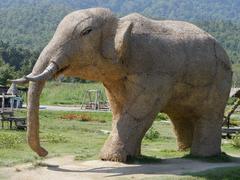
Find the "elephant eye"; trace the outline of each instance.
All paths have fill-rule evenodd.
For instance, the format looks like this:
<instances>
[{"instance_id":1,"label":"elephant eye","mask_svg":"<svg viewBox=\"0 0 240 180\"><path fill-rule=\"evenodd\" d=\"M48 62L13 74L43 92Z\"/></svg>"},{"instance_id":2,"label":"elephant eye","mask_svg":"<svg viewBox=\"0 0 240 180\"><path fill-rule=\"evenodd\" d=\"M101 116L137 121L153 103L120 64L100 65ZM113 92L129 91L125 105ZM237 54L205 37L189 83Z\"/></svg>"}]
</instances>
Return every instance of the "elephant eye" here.
<instances>
[{"instance_id":1,"label":"elephant eye","mask_svg":"<svg viewBox=\"0 0 240 180\"><path fill-rule=\"evenodd\" d=\"M88 34L93 30L91 29L93 28L89 27L85 29L81 32L81 36L84 36Z\"/></svg>"}]
</instances>

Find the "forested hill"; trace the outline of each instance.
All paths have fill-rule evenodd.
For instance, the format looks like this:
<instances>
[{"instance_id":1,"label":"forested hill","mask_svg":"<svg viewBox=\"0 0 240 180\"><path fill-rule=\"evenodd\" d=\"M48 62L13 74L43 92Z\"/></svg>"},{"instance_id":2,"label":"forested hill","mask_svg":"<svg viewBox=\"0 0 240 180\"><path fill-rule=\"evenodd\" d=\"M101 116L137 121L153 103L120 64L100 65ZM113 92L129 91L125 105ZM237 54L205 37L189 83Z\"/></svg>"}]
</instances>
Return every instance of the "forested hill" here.
<instances>
[{"instance_id":1,"label":"forested hill","mask_svg":"<svg viewBox=\"0 0 240 180\"><path fill-rule=\"evenodd\" d=\"M219 40L228 51L232 61L237 62L240 57L240 45L239 41L240 37L240 0L158 0L5 0L0 2L0 40L7 42L14 46L18 46L31 49L40 50L44 47L51 37L59 21L68 13L77 9L87 8L96 6L107 7L111 9L120 16L122 16L131 12L138 12L147 16L159 19L173 19L190 21L195 23L209 32Z\"/></svg>"},{"instance_id":2,"label":"forested hill","mask_svg":"<svg viewBox=\"0 0 240 180\"><path fill-rule=\"evenodd\" d=\"M155 17L159 18L159 17L175 19L191 20L195 21L196 20L223 19L221 20L234 20L238 21L240 18L240 0L167 0L104 0L5 0L0 2L0 7L3 9L20 9L27 10L24 8L35 9L42 9L43 11L50 6L54 7L59 10L64 9L61 11L66 12L76 9L86 8L99 6L103 7L107 7L120 14L126 14L132 12L139 12L149 16Z\"/></svg>"}]
</instances>

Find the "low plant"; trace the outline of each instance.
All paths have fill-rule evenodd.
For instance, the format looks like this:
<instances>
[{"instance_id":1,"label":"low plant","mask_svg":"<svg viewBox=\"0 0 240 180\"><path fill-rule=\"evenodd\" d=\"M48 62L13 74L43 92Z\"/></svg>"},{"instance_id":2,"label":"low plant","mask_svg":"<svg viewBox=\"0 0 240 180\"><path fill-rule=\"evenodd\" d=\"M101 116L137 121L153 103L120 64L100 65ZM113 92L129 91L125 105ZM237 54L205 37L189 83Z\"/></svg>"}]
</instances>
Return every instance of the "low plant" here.
<instances>
[{"instance_id":1,"label":"low plant","mask_svg":"<svg viewBox=\"0 0 240 180\"><path fill-rule=\"evenodd\" d=\"M87 114L66 114L60 117L61 119L72 120L76 120L86 122L97 122L104 123L107 121L103 120L98 120Z\"/></svg>"},{"instance_id":2,"label":"low plant","mask_svg":"<svg viewBox=\"0 0 240 180\"><path fill-rule=\"evenodd\" d=\"M232 142L233 146L238 147L236 148L240 148L240 133L236 134L234 137L233 135Z\"/></svg>"},{"instance_id":3,"label":"low plant","mask_svg":"<svg viewBox=\"0 0 240 180\"><path fill-rule=\"evenodd\" d=\"M169 118L167 114L163 113L159 113L156 118L157 121L168 120Z\"/></svg>"},{"instance_id":4,"label":"low plant","mask_svg":"<svg viewBox=\"0 0 240 180\"><path fill-rule=\"evenodd\" d=\"M15 134L11 133L1 132L0 135L0 149L3 148L13 148L17 146L17 145L22 143L26 141L23 135L19 134Z\"/></svg>"},{"instance_id":5,"label":"low plant","mask_svg":"<svg viewBox=\"0 0 240 180\"><path fill-rule=\"evenodd\" d=\"M158 139L160 135L160 133L152 127L146 132L148 133L146 133L144 138L153 141L151 140Z\"/></svg>"},{"instance_id":6,"label":"low plant","mask_svg":"<svg viewBox=\"0 0 240 180\"><path fill-rule=\"evenodd\" d=\"M55 143L67 143L68 141L68 139L64 136L60 134L50 133L46 133L48 134L43 134L41 140L42 142Z\"/></svg>"}]
</instances>

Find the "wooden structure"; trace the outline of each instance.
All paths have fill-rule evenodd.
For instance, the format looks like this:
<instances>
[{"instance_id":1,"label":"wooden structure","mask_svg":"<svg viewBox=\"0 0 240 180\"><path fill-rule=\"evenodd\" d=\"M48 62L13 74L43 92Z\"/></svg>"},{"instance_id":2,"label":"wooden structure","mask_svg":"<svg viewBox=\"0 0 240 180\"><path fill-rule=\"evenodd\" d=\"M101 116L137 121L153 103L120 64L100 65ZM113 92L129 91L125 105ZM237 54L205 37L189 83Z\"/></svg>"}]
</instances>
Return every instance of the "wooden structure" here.
<instances>
[{"instance_id":1,"label":"wooden structure","mask_svg":"<svg viewBox=\"0 0 240 180\"><path fill-rule=\"evenodd\" d=\"M92 90L90 89L84 92L84 94L83 99L81 105L81 109L89 110L93 110L108 111L110 110L108 102L104 100L104 98L103 93L99 90Z\"/></svg>"},{"instance_id":2,"label":"wooden structure","mask_svg":"<svg viewBox=\"0 0 240 180\"><path fill-rule=\"evenodd\" d=\"M224 137L231 138L231 135L238 133L240 133L240 127L235 126L231 126L230 119L232 115L236 110L240 104L240 90L238 90L233 93L232 94L232 90L230 96L230 97L234 97L235 99L233 105L231 109L226 116L225 115L223 120L222 127L222 136Z\"/></svg>"},{"instance_id":3,"label":"wooden structure","mask_svg":"<svg viewBox=\"0 0 240 180\"><path fill-rule=\"evenodd\" d=\"M15 124L16 129L20 129L22 130L26 129L26 118L19 117L15 117L14 114L14 102L13 104L12 102L10 107L5 107L5 103L6 99L10 99L10 100L15 98L17 96L13 95L5 95L3 92L1 96L0 94L0 99L2 100L0 112L0 119L2 128L3 130L5 122L9 123L9 128L12 129L13 129L13 124Z\"/></svg>"},{"instance_id":4,"label":"wooden structure","mask_svg":"<svg viewBox=\"0 0 240 180\"><path fill-rule=\"evenodd\" d=\"M10 86L4 86L0 85L0 95L3 94L11 94L13 93L8 93L9 89L11 88L13 84ZM24 96L25 94L27 98L27 96L28 88L24 87L17 87L18 93L19 91L18 95ZM14 100L11 98L7 99L5 99L5 107L10 106L10 104L9 100ZM19 100L14 102L19 102L21 101L22 103L22 98L20 96L16 96L15 99L16 101L17 99ZM15 108L16 106L21 107L21 103L19 104L14 104ZM2 98L0 98L0 108L2 104ZM12 94L15 95L17 94Z\"/></svg>"}]
</instances>

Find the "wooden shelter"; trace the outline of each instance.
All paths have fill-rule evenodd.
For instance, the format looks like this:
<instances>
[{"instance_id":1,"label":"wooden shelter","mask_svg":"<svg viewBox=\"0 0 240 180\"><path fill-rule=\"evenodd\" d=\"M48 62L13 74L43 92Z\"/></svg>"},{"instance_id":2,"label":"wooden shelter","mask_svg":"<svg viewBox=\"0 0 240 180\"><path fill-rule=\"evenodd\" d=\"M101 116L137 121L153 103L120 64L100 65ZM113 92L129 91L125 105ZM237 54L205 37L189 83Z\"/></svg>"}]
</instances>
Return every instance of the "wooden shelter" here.
<instances>
[{"instance_id":1,"label":"wooden shelter","mask_svg":"<svg viewBox=\"0 0 240 180\"><path fill-rule=\"evenodd\" d=\"M232 106L229 112L228 112L226 116L224 116L224 117L222 125L222 136L225 137L231 138L231 135L234 134L240 133L240 127L238 126L232 126L230 120L231 122L231 117L235 111L236 111L240 104L240 89L234 88L232 88L230 93L230 97L234 98L234 101Z\"/></svg>"},{"instance_id":2,"label":"wooden shelter","mask_svg":"<svg viewBox=\"0 0 240 180\"><path fill-rule=\"evenodd\" d=\"M20 107L19 106L18 103L21 98L19 97L20 93L27 93L28 88L17 88L15 84L13 84L9 87L10 86L0 86L0 93L1 91L0 100L0 116L1 126L3 130L5 123L8 123L10 129L13 129L13 124L15 124L16 129L26 129L26 118L24 117L15 117L14 112L15 102L17 102L16 108Z\"/></svg>"}]
</instances>

